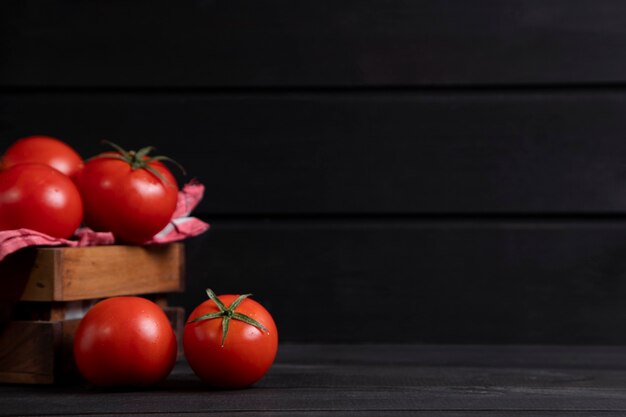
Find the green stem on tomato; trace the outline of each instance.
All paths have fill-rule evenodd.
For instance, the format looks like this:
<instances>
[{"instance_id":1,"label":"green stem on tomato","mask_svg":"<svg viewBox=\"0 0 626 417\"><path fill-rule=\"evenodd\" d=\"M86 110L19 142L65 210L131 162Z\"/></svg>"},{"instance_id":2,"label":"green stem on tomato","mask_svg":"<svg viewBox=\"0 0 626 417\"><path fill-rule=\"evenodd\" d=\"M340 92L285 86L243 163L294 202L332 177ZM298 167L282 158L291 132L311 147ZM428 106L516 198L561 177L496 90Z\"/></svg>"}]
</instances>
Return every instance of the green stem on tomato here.
<instances>
[{"instance_id":1,"label":"green stem on tomato","mask_svg":"<svg viewBox=\"0 0 626 417\"><path fill-rule=\"evenodd\" d=\"M152 146L147 146L136 151L128 151L116 144L107 140L103 140L101 141L115 149L118 153L106 152L89 159L89 160L93 159L108 158L121 160L129 164L132 170L143 169L149 172L156 177L167 184L171 184L163 175L151 166L149 165L151 162L166 161L172 163L178 167L185 176L186 172L183 166L173 159L162 155L150 157L149 153L156 149Z\"/></svg>"},{"instance_id":2,"label":"green stem on tomato","mask_svg":"<svg viewBox=\"0 0 626 417\"><path fill-rule=\"evenodd\" d=\"M245 294L241 295L234 300L229 307L226 307L224 303L219 299L211 289L205 289L208 296L217 306L219 310L218 312L209 313L198 317L188 322L188 324L201 321L222 318L222 338L221 345L223 348L228 332L231 319L243 322L253 326L269 334L269 330L258 321L246 315L235 311L244 299L252 295L253 294Z\"/></svg>"}]
</instances>

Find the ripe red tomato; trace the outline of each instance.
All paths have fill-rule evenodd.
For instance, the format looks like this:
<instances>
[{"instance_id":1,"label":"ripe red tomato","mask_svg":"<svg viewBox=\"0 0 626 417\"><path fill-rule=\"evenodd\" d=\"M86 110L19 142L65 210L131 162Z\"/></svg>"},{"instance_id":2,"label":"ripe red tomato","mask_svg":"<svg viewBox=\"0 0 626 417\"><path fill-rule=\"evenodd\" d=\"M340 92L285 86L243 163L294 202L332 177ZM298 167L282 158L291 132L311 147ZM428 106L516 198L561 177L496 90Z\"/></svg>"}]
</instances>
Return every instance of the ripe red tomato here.
<instances>
[{"instance_id":1,"label":"ripe red tomato","mask_svg":"<svg viewBox=\"0 0 626 417\"><path fill-rule=\"evenodd\" d=\"M0 172L0 230L9 230L23 228L35 230L57 238L70 238L82 221L83 207L80 195L72 180L55 169L45 165L37 164L20 164Z\"/></svg>"},{"instance_id":2,"label":"ripe red tomato","mask_svg":"<svg viewBox=\"0 0 626 417\"><path fill-rule=\"evenodd\" d=\"M100 386L149 386L164 380L172 370L176 359L177 347L175 334L165 314L158 305L148 300L137 297L113 297L100 302L91 308L81 321L74 338L74 355L79 371L87 381Z\"/></svg>"},{"instance_id":3,"label":"ripe red tomato","mask_svg":"<svg viewBox=\"0 0 626 417\"><path fill-rule=\"evenodd\" d=\"M90 159L75 178L85 205L85 223L96 231L111 231L118 241L132 243L142 243L149 240L168 224L176 207L178 191L175 178L166 166L159 162L160 157L148 157L149 147L136 152L120 150L120 152L107 152Z\"/></svg>"},{"instance_id":4,"label":"ripe red tomato","mask_svg":"<svg viewBox=\"0 0 626 417\"><path fill-rule=\"evenodd\" d=\"M83 166L83 161L76 151L64 142L49 136L32 136L20 139L11 145L6 151L2 158L2 165L4 169L23 163L38 163L50 166L69 176L75 175Z\"/></svg>"},{"instance_id":5,"label":"ripe red tomato","mask_svg":"<svg viewBox=\"0 0 626 417\"><path fill-rule=\"evenodd\" d=\"M207 290L210 299L199 305L191 314L185 327L183 342L186 359L195 373L203 382L215 387L224 388L244 388L256 382L269 370L276 356L278 341L277 329L270 313L261 305L248 297L250 293L242 296L232 295L222 295L217 297L211 290Z\"/></svg>"}]
</instances>

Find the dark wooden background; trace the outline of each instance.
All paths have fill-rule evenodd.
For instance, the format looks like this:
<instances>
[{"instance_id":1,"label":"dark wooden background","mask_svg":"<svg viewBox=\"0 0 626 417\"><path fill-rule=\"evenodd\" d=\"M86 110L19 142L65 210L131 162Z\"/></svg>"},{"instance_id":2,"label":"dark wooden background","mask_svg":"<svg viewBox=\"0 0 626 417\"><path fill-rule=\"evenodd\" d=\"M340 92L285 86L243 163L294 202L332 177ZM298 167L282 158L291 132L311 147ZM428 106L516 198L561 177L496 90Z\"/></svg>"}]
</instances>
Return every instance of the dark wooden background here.
<instances>
[{"instance_id":1,"label":"dark wooden background","mask_svg":"<svg viewBox=\"0 0 626 417\"><path fill-rule=\"evenodd\" d=\"M187 292L171 300L190 309L205 298L203 289L209 286L218 292L252 292L275 316L283 341L314 342L549 343L626 344L626 3L621 1L545 0L520 1L286 0L95 1L9 0L0 3L0 149L26 134L50 134L71 143L85 158L103 150L98 140L106 138L130 148L151 144L179 161L208 188L197 215L213 224L210 232L188 242Z\"/></svg>"}]
</instances>

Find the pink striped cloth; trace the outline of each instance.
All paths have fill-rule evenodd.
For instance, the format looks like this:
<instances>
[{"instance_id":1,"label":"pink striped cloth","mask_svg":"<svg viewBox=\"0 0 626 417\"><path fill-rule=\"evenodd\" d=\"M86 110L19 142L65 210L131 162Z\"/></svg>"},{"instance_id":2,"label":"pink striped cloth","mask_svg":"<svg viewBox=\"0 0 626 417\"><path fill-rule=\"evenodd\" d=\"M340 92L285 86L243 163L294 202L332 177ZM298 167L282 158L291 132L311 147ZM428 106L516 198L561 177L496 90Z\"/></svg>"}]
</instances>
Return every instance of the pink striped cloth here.
<instances>
[{"instance_id":1,"label":"pink striped cloth","mask_svg":"<svg viewBox=\"0 0 626 417\"><path fill-rule=\"evenodd\" d=\"M113 235L108 232L96 232L84 226L76 231L74 240L60 239L29 229L5 230L0 232L0 261L10 254L26 247L33 246L61 246L76 247L106 245L111 245L115 243ZM153 237L154 238L145 244L163 244L178 241L201 234L208 230L210 225L190 215L192 211L202 199L204 192L204 186L196 181L185 185L178 195L177 206L170 222L164 229Z\"/></svg>"}]
</instances>

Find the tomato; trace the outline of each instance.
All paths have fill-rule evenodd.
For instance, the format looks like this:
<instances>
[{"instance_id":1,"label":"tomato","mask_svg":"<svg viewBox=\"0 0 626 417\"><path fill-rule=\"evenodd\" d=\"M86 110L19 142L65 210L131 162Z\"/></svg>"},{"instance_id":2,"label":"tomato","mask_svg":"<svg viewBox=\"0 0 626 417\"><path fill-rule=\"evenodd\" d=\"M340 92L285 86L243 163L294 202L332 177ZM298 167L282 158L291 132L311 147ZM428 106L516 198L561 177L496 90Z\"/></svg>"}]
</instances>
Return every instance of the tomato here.
<instances>
[{"instance_id":1,"label":"tomato","mask_svg":"<svg viewBox=\"0 0 626 417\"><path fill-rule=\"evenodd\" d=\"M4 169L23 163L38 163L50 166L69 176L75 175L83 166L83 161L76 151L64 142L49 136L31 136L20 139L11 145L6 151L2 158L2 165Z\"/></svg>"},{"instance_id":2,"label":"tomato","mask_svg":"<svg viewBox=\"0 0 626 417\"><path fill-rule=\"evenodd\" d=\"M164 380L170 373L176 360L177 346L175 334L165 314L159 306L149 300L138 297L114 297L99 302L90 309L80 322L74 338L74 356L79 371L88 382L100 386L150 386Z\"/></svg>"},{"instance_id":3,"label":"tomato","mask_svg":"<svg viewBox=\"0 0 626 417\"><path fill-rule=\"evenodd\" d=\"M218 297L210 290L206 290L210 299L199 305L191 314L184 330L183 345L186 359L194 372L204 383L220 388L244 388L256 382L269 370L276 356L278 341L277 329L272 317L264 307L246 295L222 295Z\"/></svg>"},{"instance_id":4,"label":"tomato","mask_svg":"<svg viewBox=\"0 0 626 417\"><path fill-rule=\"evenodd\" d=\"M176 207L178 191L175 179L167 167L160 162L161 157L148 157L149 147L136 152L132 151L107 152L90 159L75 178L85 205L85 221L88 226L97 231L107 231L112 232L117 241L139 244L149 240L169 223Z\"/></svg>"},{"instance_id":5,"label":"tomato","mask_svg":"<svg viewBox=\"0 0 626 417\"><path fill-rule=\"evenodd\" d=\"M0 230L9 230L23 228L35 230L57 238L70 238L82 221L83 207L80 195L72 180L55 169L41 164L20 164L0 172Z\"/></svg>"}]
</instances>

